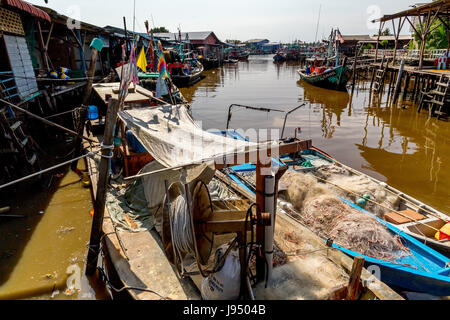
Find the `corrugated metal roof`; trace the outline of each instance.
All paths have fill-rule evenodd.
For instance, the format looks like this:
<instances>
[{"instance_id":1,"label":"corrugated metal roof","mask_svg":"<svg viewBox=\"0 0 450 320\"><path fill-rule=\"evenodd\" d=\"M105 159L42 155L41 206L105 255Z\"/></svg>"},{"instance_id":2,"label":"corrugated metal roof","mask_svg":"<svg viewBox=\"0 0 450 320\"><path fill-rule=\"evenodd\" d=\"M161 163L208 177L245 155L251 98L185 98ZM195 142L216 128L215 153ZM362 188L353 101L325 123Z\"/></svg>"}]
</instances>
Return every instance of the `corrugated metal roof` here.
<instances>
[{"instance_id":1,"label":"corrugated metal roof","mask_svg":"<svg viewBox=\"0 0 450 320\"><path fill-rule=\"evenodd\" d=\"M368 35L342 35L344 41L369 41L373 39Z\"/></svg>"},{"instance_id":2,"label":"corrugated metal roof","mask_svg":"<svg viewBox=\"0 0 450 320\"><path fill-rule=\"evenodd\" d=\"M200 32L182 32L181 34L182 40L186 40L186 33L188 36L189 40L194 40L201 41L206 40L211 34L215 34L211 31L204 31ZM172 41L178 40L179 36L179 33L155 33L154 36L156 37L163 38L167 40Z\"/></svg>"},{"instance_id":3,"label":"corrugated metal roof","mask_svg":"<svg viewBox=\"0 0 450 320\"><path fill-rule=\"evenodd\" d=\"M252 39L248 40L244 43L256 43L265 42L269 42L269 40L267 39Z\"/></svg>"},{"instance_id":4,"label":"corrugated metal roof","mask_svg":"<svg viewBox=\"0 0 450 320\"><path fill-rule=\"evenodd\" d=\"M32 15L34 16L48 21L51 22L51 18L50 17L47 13L40 9L39 9L25 1L19 0L2 0L2 2L1 3L21 10L27 12Z\"/></svg>"}]
</instances>

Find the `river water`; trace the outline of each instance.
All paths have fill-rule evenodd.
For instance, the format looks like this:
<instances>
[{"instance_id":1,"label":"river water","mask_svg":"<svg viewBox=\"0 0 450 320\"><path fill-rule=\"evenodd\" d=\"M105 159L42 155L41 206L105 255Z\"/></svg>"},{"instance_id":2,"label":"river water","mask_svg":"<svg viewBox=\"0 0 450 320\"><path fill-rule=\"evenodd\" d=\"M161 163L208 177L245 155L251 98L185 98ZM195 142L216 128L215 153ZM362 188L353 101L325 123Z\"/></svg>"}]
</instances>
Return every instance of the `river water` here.
<instances>
[{"instance_id":1,"label":"river water","mask_svg":"<svg viewBox=\"0 0 450 320\"><path fill-rule=\"evenodd\" d=\"M385 182L398 189L445 213L450 215L450 122L428 118L426 113L417 114L415 107L409 102L400 101L395 105L387 101L387 95L381 98L371 96L368 81L360 81L353 92L340 92L317 88L299 80L297 72L299 65L295 63L275 64L271 56L252 56L248 62L241 62L205 72L206 78L192 87L181 90L191 104L194 118L201 121L204 129L222 129L226 127L229 105L236 104L272 108L288 111L305 101L309 101L306 106L294 112L288 117L285 136L293 136L296 128L301 128L303 138L311 138L315 146L325 151L341 162L353 168ZM274 112L269 113L233 108L230 128L241 129L247 132L251 129L282 128L285 114Z\"/></svg>"},{"instance_id":2,"label":"river water","mask_svg":"<svg viewBox=\"0 0 450 320\"><path fill-rule=\"evenodd\" d=\"M191 104L194 118L202 123L203 129L224 129L227 123L228 107L232 104L237 104L278 109L288 111L306 101L306 105L290 115L286 124L286 136L293 136L295 128L301 128L303 138L311 138L314 145L322 149L343 163L383 181L450 215L450 169L450 122L429 119L425 113L418 114L410 104L401 102L393 105L370 95L367 82L360 82L353 93L331 91L314 87L299 81L296 71L299 66L294 63L275 64L270 56L254 56L248 61L211 70L205 72L205 79L190 88L181 90ZM0 223L0 299L49 299L52 295L56 299L109 299L104 287L89 280L83 274L92 219L89 213L92 209L91 191L83 187L76 173L64 171L64 175L49 192L38 193L27 190L9 197L0 196L0 206L11 205L11 214L23 214L27 218L10 220L3 217ZM272 128L279 129L283 126L284 114L275 112L265 113L235 108L232 113L230 127L243 130ZM81 271L81 291L72 295L64 291L69 275Z\"/></svg>"}]
</instances>

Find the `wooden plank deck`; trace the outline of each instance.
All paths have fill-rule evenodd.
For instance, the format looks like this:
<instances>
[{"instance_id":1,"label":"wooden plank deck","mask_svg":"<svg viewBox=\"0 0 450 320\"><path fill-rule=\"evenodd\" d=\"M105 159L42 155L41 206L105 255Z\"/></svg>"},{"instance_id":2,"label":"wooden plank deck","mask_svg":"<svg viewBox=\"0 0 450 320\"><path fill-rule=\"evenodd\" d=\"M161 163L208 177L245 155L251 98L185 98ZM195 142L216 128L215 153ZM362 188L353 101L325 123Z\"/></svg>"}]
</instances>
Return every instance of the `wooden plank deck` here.
<instances>
[{"instance_id":1,"label":"wooden plank deck","mask_svg":"<svg viewBox=\"0 0 450 320\"><path fill-rule=\"evenodd\" d=\"M115 99L119 99L119 94L113 92L119 89L121 83L117 82L118 83L98 83L93 85L93 90L100 99L106 104L108 103L109 97ZM150 102L151 98L154 94L152 92L138 85L137 85L135 91L128 94L125 100L125 105L127 106L135 104L141 104L146 102ZM131 92L132 85L130 89Z\"/></svg>"}]
</instances>

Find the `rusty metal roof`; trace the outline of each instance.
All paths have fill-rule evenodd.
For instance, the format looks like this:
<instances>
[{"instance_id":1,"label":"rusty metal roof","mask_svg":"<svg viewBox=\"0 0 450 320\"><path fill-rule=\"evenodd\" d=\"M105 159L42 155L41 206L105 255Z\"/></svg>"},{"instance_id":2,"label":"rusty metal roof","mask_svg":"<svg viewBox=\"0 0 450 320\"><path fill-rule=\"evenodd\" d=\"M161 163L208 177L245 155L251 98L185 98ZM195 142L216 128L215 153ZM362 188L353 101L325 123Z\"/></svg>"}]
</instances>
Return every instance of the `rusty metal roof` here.
<instances>
[{"instance_id":1,"label":"rusty metal roof","mask_svg":"<svg viewBox=\"0 0 450 320\"><path fill-rule=\"evenodd\" d=\"M32 5L25 1L19 0L1 0L1 3L8 6L16 8L20 10L28 13L34 16L48 21L51 22L51 18L50 17L47 13L40 9Z\"/></svg>"}]
</instances>

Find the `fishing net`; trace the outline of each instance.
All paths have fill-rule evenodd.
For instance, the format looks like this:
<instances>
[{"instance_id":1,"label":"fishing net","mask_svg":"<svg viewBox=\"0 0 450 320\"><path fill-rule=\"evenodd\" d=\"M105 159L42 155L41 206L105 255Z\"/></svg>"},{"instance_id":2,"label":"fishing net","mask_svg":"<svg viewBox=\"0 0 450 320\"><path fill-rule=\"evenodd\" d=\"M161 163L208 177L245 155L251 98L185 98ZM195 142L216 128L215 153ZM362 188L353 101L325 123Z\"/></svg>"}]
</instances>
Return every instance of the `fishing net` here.
<instances>
[{"instance_id":1,"label":"fishing net","mask_svg":"<svg viewBox=\"0 0 450 320\"><path fill-rule=\"evenodd\" d=\"M398 236L391 234L384 225L372 217L351 207L345 203L323 185L319 184L313 176L290 171L283 177L283 181L288 187L285 196L292 204L302 221L312 230L323 238L333 239L335 243L341 246L364 255L387 261L394 261L408 254L408 250L401 242Z\"/></svg>"},{"instance_id":2,"label":"fishing net","mask_svg":"<svg viewBox=\"0 0 450 320\"><path fill-rule=\"evenodd\" d=\"M356 203L359 198L364 195L369 195L372 201L368 201L365 209L383 219L385 214L394 210L398 210L400 198L387 192L383 186L374 182L366 176L353 175L347 170L335 164L319 168L315 174L320 178L331 183L329 186L335 192ZM333 186L333 184L338 186L340 187Z\"/></svg>"}]
</instances>

